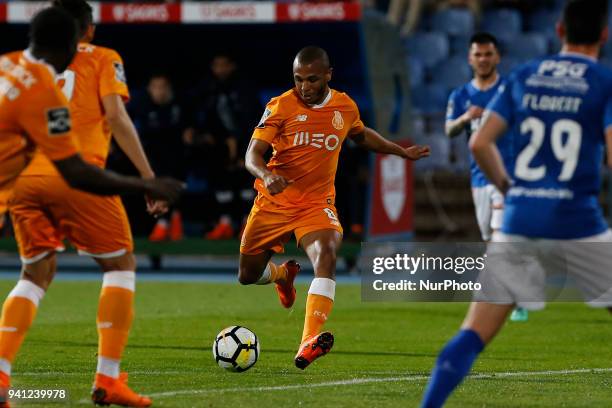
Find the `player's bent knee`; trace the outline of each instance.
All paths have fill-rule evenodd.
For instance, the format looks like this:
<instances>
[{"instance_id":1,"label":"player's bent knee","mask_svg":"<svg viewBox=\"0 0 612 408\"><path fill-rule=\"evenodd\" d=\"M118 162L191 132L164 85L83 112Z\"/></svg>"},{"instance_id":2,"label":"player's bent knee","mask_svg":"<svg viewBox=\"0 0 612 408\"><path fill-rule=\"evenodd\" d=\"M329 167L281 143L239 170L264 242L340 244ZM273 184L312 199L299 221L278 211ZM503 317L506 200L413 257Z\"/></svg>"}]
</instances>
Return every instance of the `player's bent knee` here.
<instances>
[{"instance_id":1,"label":"player's bent knee","mask_svg":"<svg viewBox=\"0 0 612 408\"><path fill-rule=\"evenodd\" d=\"M245 285L255 284L258 280L262 273L254 273L253 269L243 265L240 265L238 273L238 280L240 284Z\"/></svg>"},{"instance_id":2,"label":"player's bent knee","mask_svg":"<svg viewBox=\"0 0 612 408\"><path fill-rule=\"evenodd\" d=\"M32 282L46 291L50 285L54 278L56 270L54 254L53 255L35 263L24 265L21 276L22 279L26 279Z\"/></svg>"}]
</instances>

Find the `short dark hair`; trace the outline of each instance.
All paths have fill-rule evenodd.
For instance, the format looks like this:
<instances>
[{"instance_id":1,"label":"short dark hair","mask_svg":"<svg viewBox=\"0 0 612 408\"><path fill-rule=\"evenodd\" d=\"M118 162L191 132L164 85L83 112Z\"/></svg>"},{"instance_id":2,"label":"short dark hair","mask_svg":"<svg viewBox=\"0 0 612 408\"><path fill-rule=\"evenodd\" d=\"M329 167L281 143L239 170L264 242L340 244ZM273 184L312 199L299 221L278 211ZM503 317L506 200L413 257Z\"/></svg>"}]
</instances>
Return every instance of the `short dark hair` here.
<instances>
[{"instance_id":1,"label":"short dark hair","mask_svg":"<svg viewBox=\"0 0 612 408\"><path fill-rule=\"evenodd\" d=\"M66 11L77 21L80 32L80 36L84 35L91 24L93 24L93 8L84 0L53 0L52 6L61 8Z\"/></svg>"},{"instance_id":2,"label":"short dark hair","mask_svg":"<svg viewBox=\"0 0 612 408\"><path fill-rule=\"evenodd\" d=\"M487 32L477 32L471 36L469 43L470 48L473 43L480 44L493 44L497 50L498 48L499 50L499 44L497 38L493 35Z\"/></svg>"},{"instance_id":3,"label":"short dark hair","mask_svg":"<svg viewBox=\"0 0 612 408\"><path fill-rule=\"evenodd\" d=\"M563 12L562 23L564 25L566 34L566 42L570 44L585 45L597 44L601 38L601 34L607 24L608 18L608 0L568 0L565 5Z\"/></svg>"},{"instance_id":4,"label":"short dark hair","mask_svg":"<svg viewBox=\"0 0 612 408\"><path fill-rule=\"evenodd\" d=\"M76 45L78 32L76 23L74 19L70 14L63 10L55 7L48 7L38 12L31 21L29 34L31 43L34 47L40 50L59 51L66 51L71 45Z\"/></svg>"},{"instance_id":5,"label":"short dark hair","mask_svg":"<svg viewBox=\"0 0 612 408\"><path fill-rule=\"evenodd\" d=\"M297 61L301 64L307 65L315 62L316 61L321 61L324 66L328 68L330 67L330 63L328 54L325 50L317 46L308 46L301 49L296 56Z\"/></svg>"}]
</instances>

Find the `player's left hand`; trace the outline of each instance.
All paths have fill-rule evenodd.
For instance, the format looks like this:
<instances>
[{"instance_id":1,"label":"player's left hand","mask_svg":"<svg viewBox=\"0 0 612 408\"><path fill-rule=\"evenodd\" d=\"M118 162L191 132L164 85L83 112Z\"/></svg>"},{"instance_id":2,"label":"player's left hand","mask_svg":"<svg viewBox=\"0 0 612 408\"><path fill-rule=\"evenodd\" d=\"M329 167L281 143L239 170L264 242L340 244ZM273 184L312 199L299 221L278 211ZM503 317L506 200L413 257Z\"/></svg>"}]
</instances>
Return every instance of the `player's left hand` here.
<instances>
[{"instance_id":1,"label":"player's left hand","mask_svg":"<svg viewBox=\"0 0 612 408\"><path fill-rule=\"evenodd\" d=\"M418 145L414 145L404 149L404 153L403 158L415 161L420 159L426 157L430 156L431 150L429 146L425 145L426 146Z\"/></svg>"},{"instance_id":2,"label":"player's left hand","mask_svg":"<svg viewBox=\"0 0 612 408\"><path fill-rule=\"evenodd\" d=\"M146 198L147 211L149 214L156 218L162 215L167 213L169 209L168 202L161 200L153 200L147 196Z\"/></svg>"}]
</instances>

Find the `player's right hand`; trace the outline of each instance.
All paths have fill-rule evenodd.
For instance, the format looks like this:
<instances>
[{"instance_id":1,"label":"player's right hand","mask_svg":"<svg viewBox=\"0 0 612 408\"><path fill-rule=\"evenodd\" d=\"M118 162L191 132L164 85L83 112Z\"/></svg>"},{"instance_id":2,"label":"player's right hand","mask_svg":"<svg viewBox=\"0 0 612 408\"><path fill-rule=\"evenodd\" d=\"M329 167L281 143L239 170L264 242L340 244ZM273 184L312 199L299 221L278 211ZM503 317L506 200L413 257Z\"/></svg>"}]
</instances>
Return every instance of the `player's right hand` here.
<instances>
[{"instance_id":1,"label":"player's right hand","mask_svg":"<svg viewBox=\"0 0 612 408\"><path fill-rule=\"evenodd\" d=\"M165 178L159 178L143 180L145 184L146 193L149 198L155 200L164 200L170 205L178 200L182 192L185 188L185 184L183 182L170 178L163 177Z\"/></svg>"},{"instance_id":2,"label":"player's right hand","mask_svg":"<svg viewBox=\"0 0 612 408\"><path fill-rule=\"evenodd\" d=\"M474 105L469 108L465 114L468 121L475 119L481 118L484 112L484 108Z\"/></svg>"},{"instance_id":3,"label":"player's right hand","mask_svg":"<svg viewBox=\"0 0 612 408\"><path fill-rule=\"evenodd\" d=\"M278 194L285 190L287 186L294 182L292 180L288 180L282 176L275 174L269 174L262 179L266 188L270 193L272 195Z\"/></svg>"}]
</instances>

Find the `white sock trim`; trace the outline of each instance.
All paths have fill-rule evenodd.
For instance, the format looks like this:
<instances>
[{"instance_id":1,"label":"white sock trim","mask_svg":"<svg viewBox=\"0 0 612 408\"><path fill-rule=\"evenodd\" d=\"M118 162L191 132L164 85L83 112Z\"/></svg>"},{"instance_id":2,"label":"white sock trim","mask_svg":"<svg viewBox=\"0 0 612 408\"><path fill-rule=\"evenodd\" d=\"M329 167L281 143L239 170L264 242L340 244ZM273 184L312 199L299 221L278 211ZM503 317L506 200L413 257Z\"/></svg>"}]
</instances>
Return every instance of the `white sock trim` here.
<instances>
[{"instance_id":1,"label":"white sock trim","mask_svg":"<svg viewBox=\"0 0 612 408\"><path fill-rule=\"evenodd\" d=\"M314 294L324 296L332 300L333 302L335 295L335 291L336 283L334 280L326 278L314 278L311 284L309 289L308 294Z\"/></svg>"},{"instance_id":2,"label":"white sock trim","mask_svg":"<svg viewBox=\"0 0 612 408\"><path fill-rule=\"evenodd\" d=\"M20 279L8 296L9 297L22 297L26 298L32 302L37 308L46 291L32 282L28 280Z\"/></svg>"},{"instance_id":3,"label":"white sock trim","mask_svg":"<svg viewBox=\"0 0 612 408\"><path fill-rule=\"evenodd\" d=\"M135 271L111 271L103 274L103 282L102 287L118 287L129 290L133 292L135 291Z\"/></svg>"},{"instance_id":4,"label":"white sock trim","mask_svg":"<svg viewBox=\"0 0 612 408\"><path fill-rule=\"evenodd\" d=\"M269 262L266 266L265 270L263 271L262 275L256 283L258 285L265 285L271 283L270 279L271 277L271 272L270 265Z\"/></svg>"},{"instance_id":5,"label":"white sock trim","mask_svg":"<svg viewBox=\"0 0 612 408\"><path fill-rule=\"evenodd\" d=\"M120 361L118 360L108 358L100 356L99 355L98 360L97 368L96 372L114 378L119 378L120 368Z\"/></svg>"},{"instance_id":6,"label":"white sock trim","mask_svg":"<svg viewBox=\"0 0 612 408\"><path fill-rule=\"evenodd\" d=\"M8 361L8 360L0 358L0 371L4 373L9 376L11 376L12 363Z\"/></svg>"}]
</instances>

